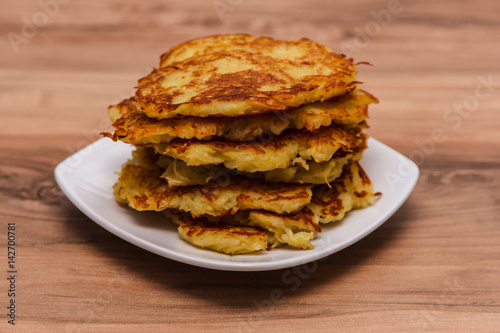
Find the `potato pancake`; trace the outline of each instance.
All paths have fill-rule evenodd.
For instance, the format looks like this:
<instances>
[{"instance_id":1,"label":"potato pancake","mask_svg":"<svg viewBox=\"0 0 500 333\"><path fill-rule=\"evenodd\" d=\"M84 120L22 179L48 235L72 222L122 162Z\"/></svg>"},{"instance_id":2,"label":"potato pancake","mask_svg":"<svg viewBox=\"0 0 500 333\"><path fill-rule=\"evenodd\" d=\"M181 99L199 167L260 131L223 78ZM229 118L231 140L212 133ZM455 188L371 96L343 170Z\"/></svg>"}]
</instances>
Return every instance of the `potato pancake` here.
<instances>
[{"instance_id":1,"label":"potato pancake","mask_svg":"<svg viewBox=\"0 0 500 333\"><path fill-rule=\"evenodd\" d=\"M231 255L254 252L269 248L269 236L264 230L255 228L211 224L196 222L198 223L183 224L178 227L178 231L181 238L198 247L211 249L219 252L223 252Z\"/></svg>"},{"instance_id":2,"label":"potato pancake","mask_svg":"<svg viewBox=\"0 0 500 333\"><path fill-rule=\"evenodd\" d=\"M331 98L354 90L360 82L355 81L356 69L351 58L332 52L329 48L307 39L292 41L283 41L265 37L256 37L241 34L211 36L179 45L162 57L161 66L139 80L135 98L141 109L149 118L170 118L182 115L203 117L212 116L233 116L265 113L274 110L281 110Z\"/></svg>"},{"instance_id":3,"label":"potato pancake","mask_svg":"<svg viewBox=\"0 0 500 333\"><path fill-rule=\"evenodd\" d=\"M237 253L246 253L274 247L282 244L286 244L303 249L313 249L312 241L317 233L322 231L319 223L328 223L341 220L351 209L364 208L374 203L376 195L370 180L358 162L352 162L345 166L342 175L329 187L325 185L314 186L311 203L299 211L291 214L282 214L261 210L242 211L234 215L226 215L214 218L194 218L188 213L183 213L166 210L165 215L174 222L180 225L178 230L182 238L195 245L230 254ZM234 241L230 241L232 229L236 234ZM262 229L271 233L274 237L265 236ZM189 238L185 234L191 230L194 230ZM244 232L240 232L242 228L246 228ZM207 233L203 232L206 225ZM247 236L246 232L250 232Z\"/></svg>"},{"instance_id":4,"label":"potato pancake","mask_svg":"<svg viewBox=\"0 0 500 333\"><path fill-rule=\"evenodd\" d=\"M270 139L247 142L243 142L216 140L207 141L193 140L175 140L167 144L158 144L154 145L156 152L184 161L188 166L193 166L222 164L229 169L236 169L240 171L251 172L267 171L286 168L292 165L302 165L307 169L307 161L312 160L319 163L330 160L337 151L348 153L352 152L358 145L366 140L359 128L347 128L339 126L327 126L312 132L305 130L292 130Z\"/></svg>"},{"instance_id":5,"label":"potato pancake","mask_svg":"<svg viewBox=\"0 0 500 333\"><path fill-rule=\"evenodd\" d=\"M171 211L167 209L163 212L166 217L173 222L179 225L178 232L182 239L196 246L221 252L232 255L235 254L249 253L269 249L281 245L276 239L273 234L261 228L255 227L249 227L247 222L243 215L239 218L241 214L231 215L230 224L223 223L224 218L220 218L215 222L209 220L209 218L192 218L189 214Z\"/></svg>"},{"instance_id":6,"label":"potato pancake","mask_svg":"<svg viewBox=\"0 0 500 333\"><path fill-rule=\"evenodd\" d=\"M344 166L350 161L357 161L361 159L363 152L367 147L366 143L367 135L362 135L357 141L356 145L349 154L342 151L337 151L330 160L322 162L317 162L310 160L298 165L291 165L286 168L259 172L244 172L233 169L229 169L220 164L216 165L210 165L188 166L184 161L164 155L159 156L157 163L164 171L161 177L167 180L170 186L203 185L215 179L223 178L229 175L242 175L251 178L255 178L264 179L268 182L275 182L321 184L330 183L341 175ZM147 148L139 147L136 149L151 149Z\"/></svg>"},{"instance_id":7,"label":"potato pancake","mask_svg":"<svg viewBox=\"0 0 500 333\"><path fill-rule=\"evenodd\" d=\"M115 129L115 133L104 133L115 141L119 140L136 145L143 145L159 143L167 143L176 138L207 140L219 138L232 141L249 141L261 136L278 135L287 129L300 129L305 128L311 132L323 126L329 126L333 123L354 126L362 122L368 115L368 104L379 102L375 97L363 90L357 90L351 93L327 101L314 103L283 111L251 116L240 116L229 119L222 117L188 117L164 119L150 118L140 112L140 108L134 98L127 99L118 104L109 107L108 113Z\"/></svg>"},{"instance_id":8,"label":"potato pancake","mask_svg":"<svg viewBox=\"0 0 500 333\"><path fill-rule=\"evenodd\" d=\"M320 163L312 161L307 162L307 169L302 166L290 166L284 169L277 169L269 171L249 173L247 172L240 172L234 169L228 169L221 165L212 165L188 166L185 162L162 155L157 162L161 167L165 169L161 177L167 180L170 186L204 185L211 181L231 175L242 175L251 178L255 178L264 179L268 182L275 182L321 184L332 181L337 178L341 174L343 166L353 157L353 154L340 154L327 161ZM361 158L361 153L356 153L357 158Z\"/></svg>"},{"instance_id":9,"label":"potato pancake","mask_svg":"<svg viewBox=\"0 0 500 333\"><path fill-rule=\"evenodd\" d=\"M155 162L155 157L148 155L148 150L140 150L133 153L133 158L123 165L117 182L114 186L114 196L117 201L126 204L136 210L142 211L146 210L159 211L166 209L175 209L189 212L194 216L201 216L205 215L218 216L236 212L240 210L261 209L281 213L298 211L311 201L311 185L272 183L240 177L229 177L223 181L214 182L201 186L170 187L165 179L160 177L163 171Z\"/></svg>"}]
</instances>

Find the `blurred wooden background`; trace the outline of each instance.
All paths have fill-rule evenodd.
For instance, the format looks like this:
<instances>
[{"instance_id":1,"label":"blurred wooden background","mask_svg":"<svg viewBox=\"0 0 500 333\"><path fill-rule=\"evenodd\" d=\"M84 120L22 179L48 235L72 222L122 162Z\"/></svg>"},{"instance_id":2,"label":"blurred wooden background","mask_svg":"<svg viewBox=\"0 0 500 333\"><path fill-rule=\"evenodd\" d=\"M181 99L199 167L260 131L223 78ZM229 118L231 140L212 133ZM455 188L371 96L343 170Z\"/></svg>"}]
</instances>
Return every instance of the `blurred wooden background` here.
<instances>
[{"instance_id":1,"label":"blurred wooden background","mask_svg":"<svg viewBox=\"0 0 500 333\"><path fill-rule=\"evenodd\" d=\"M500 92L500 2L484 0L439 2L428 0L284 1L218 0L210 1L144 1L20 0L2 1L0 15L0 205L0 243L4 256L0 264L7 278L7 223L17 223L17 325L9 325L5 315L0 323L0 331L38 332L185 331L321 331L469 331L494 332L500 327ZM54 182L53 170L57 163L98 138L98 133L109 128L105 107L131 95L138 78L144 76L158 63L159 55L177 43L206 34L243 32L285 39L308 37L361 61L368 61L375 66L359 66L359 80L382 101L371 109L370 135L413 159L422 170L418 185L406 204L387 222L367 238L319 263L311 273L300 267L291 272L301 281L297 290L283 279L289 270L246 273L213 271L178 263L144 251L112 235L88 219L67 200ZM0 307L8 306L8 281L0 282Z\"/></svg>"}]
</instances>

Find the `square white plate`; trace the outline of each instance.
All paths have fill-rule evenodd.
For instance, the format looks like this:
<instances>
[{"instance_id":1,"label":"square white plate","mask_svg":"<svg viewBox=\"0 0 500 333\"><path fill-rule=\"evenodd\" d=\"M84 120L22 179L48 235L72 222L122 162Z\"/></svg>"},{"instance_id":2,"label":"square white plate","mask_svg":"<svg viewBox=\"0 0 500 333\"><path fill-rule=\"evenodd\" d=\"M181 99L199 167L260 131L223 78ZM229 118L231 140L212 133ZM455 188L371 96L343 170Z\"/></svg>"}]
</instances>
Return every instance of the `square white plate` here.
<instances>
[{"instance_id":1,"label":"square white plate","mask_svg":"<svg viewBox=\"0 0 500 333\"><path fill-rule=\"evenodd\" d=\"M383 194L373 206L364 209L352 211L340 222L322 226L323 230L312 242L315 248L311 250L298 250L287 246L253 254L231 256L195 247L180 238L175 225L164 217L162 213L150 212L138 212L117 203L114 198L112 187L117 179L117 173L124 162L131 157L133 146L103 138L77 152L59 164L55 170L55 177L61 189L76 207L98 224L112 233L142 248L167 258L189 264L212 269L239 271L258 271L280 269L299 265L320 259L343 249L361 239L376 229L395 213L406 200L415 186L419 176L419 169L413 162L394 150L374 139L368 141L369 148L365 152L361 164L373 182L375 190Z\"/></svg>"}]
</instances>

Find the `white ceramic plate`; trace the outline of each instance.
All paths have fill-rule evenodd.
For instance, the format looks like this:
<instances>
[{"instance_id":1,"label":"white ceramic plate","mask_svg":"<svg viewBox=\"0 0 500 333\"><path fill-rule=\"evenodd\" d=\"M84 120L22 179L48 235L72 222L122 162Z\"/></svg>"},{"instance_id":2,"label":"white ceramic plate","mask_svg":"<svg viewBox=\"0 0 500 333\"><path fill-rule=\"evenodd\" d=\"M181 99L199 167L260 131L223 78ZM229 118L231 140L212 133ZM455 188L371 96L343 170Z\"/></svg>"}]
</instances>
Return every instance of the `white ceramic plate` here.
<instances>
[{"instance_id":1,"label":"white ceramic plate","mask_svg":"<svg viewBox=\"0 0 500 333\"><path fill-rule=\"evenodd\" d=\"M416 184L419 174L419 169L412 161L390 148L374 139L370 139L361 164L373 182L375 190L384 194L375 204L365 209L352 211L341 222L323 226L323 232L317 235L313 242L314 250L299 250L288 247L277 248L270 251L262 251L256 254L231 256L194 247L180 238L173 223L167 220L162 214L154 212L137 212L119 204L113 198L112 187L117 179L116 173L124 162L131 156L132 146L105 138L97 141L81 150L60 163L55 170L55 176L59 186L76 207L98 224L112 233L131 243L161 256L189 264L212 269L239 271L258 271L279 269L299 265L320 259L347 247L369 234L390 218L406 200Z\"/></svg>"}]
</instances>

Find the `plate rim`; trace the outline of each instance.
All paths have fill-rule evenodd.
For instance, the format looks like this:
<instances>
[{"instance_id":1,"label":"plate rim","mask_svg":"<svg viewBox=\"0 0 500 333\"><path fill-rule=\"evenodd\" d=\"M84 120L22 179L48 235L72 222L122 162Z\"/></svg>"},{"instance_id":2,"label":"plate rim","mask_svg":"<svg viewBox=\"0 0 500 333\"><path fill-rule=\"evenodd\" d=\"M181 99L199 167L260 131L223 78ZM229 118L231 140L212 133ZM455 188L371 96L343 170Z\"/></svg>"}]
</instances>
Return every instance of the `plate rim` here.
<instances>
[{"instance_id":1,"label":"plate rim","mask_svg":"<svg viewBox=\"0 0 500 333\"><path fill-rule=\"evenodd\" d=\"M361 232L345 240L333 247L326 247L318 251L312 252L310 255L286 258L278 261L261 261L257 262L247 261L219 261L208 258L197 257L172 250L155 244L129 232L104 219L90 207L78 196L65 179L63 170L71 160L77 156L81 157L91 153L109 138L102 138L94 142L61 161L54 170L55 179L62 191L71 202L77 208L91 220L116 236L138 247L166 258L187 264L210 269L229 271L265 271L282 269L301 265L321 259L340 251L366 237L383 224L407 201L418 181L420 173L418 166L412 161L392 148L375 139L370 137L368 141L368 149L386 149L401 159L411 168L413 176L406 180L407 189L397 204L387 211L383 212L377 221ZM208 251L203 248L199 251ZM72 168L78 169L78 165ZM220 255L227 256L225 253Z\"/></svg>"}]
</instances>

